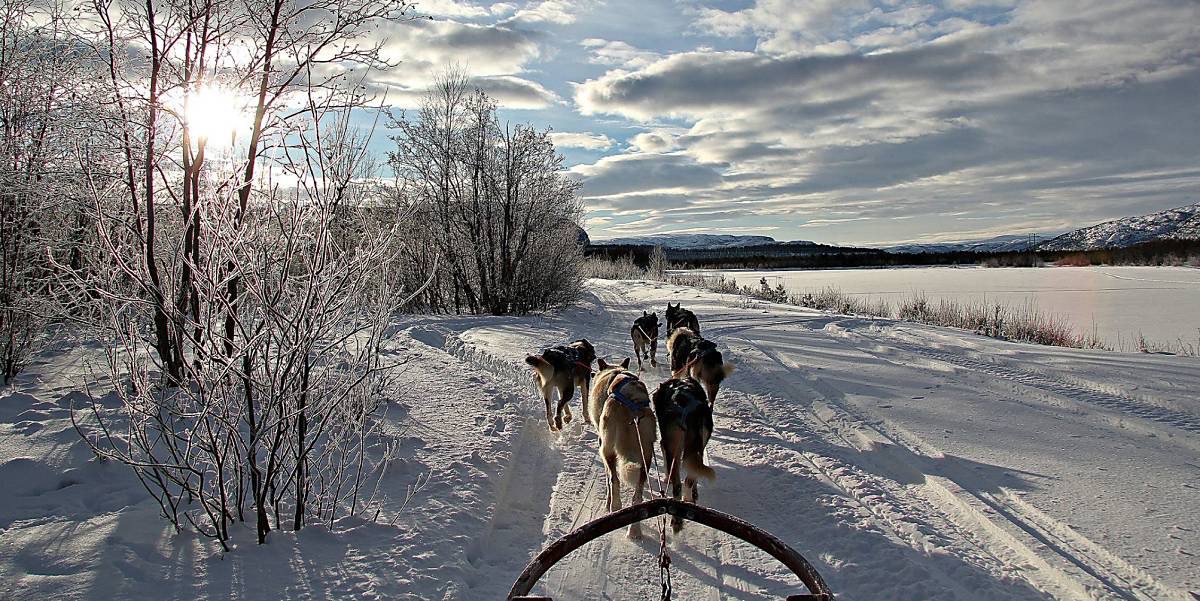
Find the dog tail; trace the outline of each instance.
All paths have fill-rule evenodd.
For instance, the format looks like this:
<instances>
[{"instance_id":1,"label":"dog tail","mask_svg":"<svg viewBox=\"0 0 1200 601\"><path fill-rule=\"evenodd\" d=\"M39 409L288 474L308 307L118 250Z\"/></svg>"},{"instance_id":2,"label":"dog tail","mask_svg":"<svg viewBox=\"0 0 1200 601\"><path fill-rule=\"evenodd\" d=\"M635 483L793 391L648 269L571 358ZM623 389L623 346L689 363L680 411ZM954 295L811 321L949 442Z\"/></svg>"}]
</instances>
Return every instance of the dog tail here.
<instances>
[{"instance_id":1,"label":"dog tail","mask_svg":"<svg viewBox=\"0 0 1200 601\"><path fill-rule=\"evenodd\" d=\"M525 358L525 362L531 366L539 375L544 377L554 367L546 359L538 355L530 355Z\"/></svg>"},{"instance_id":2,"label":"dog tail","mask_svg":"<svg viewBox=\"0 0 1200 601\"><path fill-rule=\"evenodd\" d=\"M620 473L619 477L626 486L636 486L643 467L640 460L632 461L620 456L618 460ZM648 470L647 471L647 477L649 477Z\"/></svg>"},{"instance_id":3,"label":"dog tail","mask_svg":"<svg viewBox=\"0 0 1200 601\"><path fill-rule=\"evenodd\" d=\"M702 455L698 453L686 455L683 459L682 465L684 472L693 476L709 480L713 480L717 477L715 471L710 467L704 464Z\"/></svg>"},{"instance_id":4,"label":"dog tail","mask_svg":"<svg viewBox=\"0 0 1200 601\"><path fill-rule=\"evenodd\" d=\"M703 365L711 370L710 373L714 373L715 379L718 384L726 377L732 373L734 369L732 364L724 362L722 354L718 351L713 350L705 353L701 358Z\"/></svg>"}]
</instances>

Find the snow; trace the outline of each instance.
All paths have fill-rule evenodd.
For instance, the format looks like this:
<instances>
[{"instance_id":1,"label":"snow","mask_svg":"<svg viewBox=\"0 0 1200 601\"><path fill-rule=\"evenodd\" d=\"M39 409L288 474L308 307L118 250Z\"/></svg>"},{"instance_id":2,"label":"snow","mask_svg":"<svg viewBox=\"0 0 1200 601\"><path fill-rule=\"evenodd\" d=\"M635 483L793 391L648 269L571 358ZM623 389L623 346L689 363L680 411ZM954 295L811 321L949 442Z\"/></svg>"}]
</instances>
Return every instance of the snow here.
<instances>
[{"instance_id":1,"label":"snow","mask_svg":"<svg viewBox=\"0 0 1200 601\"><path fill-rule=\"evenodd\" d=\"M1120 248L1152 240L1171 239L1200 239L1200 204L1194 204L1150 214L1114 220L1072 231L1039 245L1040 250L1089 250L1103 248Z\"/></svg>"},{"instance_id":2,"label":"snow","mask_svg":"<svg viewBox=\"0 0 1200 601\"><path fill-rule=\"evenodd\" d=\"M964 303L999 303L1018 308L1032 301L1041 312L1064 317L1080 333L1095 333L1112 348L1136 351L1139 333L1152 343L1172 348L1182 344L1200 347L1200 270L1181 267L1055 267L1037 268L917 267L898 269L782 270L766 271L732 270L719 272L743 285L757 287L764 276L772 286L781 283L791 291L799 293L833 287L849 294L885 299L893 305L919 292L931 299L948 299Z\"/></svg>"},{"instance_id":3,"label":"snow","mask_svg":"<svg viewBox=\"0 0 1200 601\"><path fill-rule=\"evenodd\" d=\"M894 253L932 253L955 252L1021 252L1026 251L1054 237L1053 234L1037 233L1033 234L1009 234L983 239L936 243L913 243L884 247L883 250Z\"/></svg>"},{"instance_id":4,"label":"snow","mask_svg":"<svg viewBox=\"0 0 1200 601\"><path fill-rule=\"evenodd\" d=\"M236 549L223 556L212 542L171 531L126 468L93 461L71 426L67 408L83 399L79 389L100 349L62 342L0 399L0 598L286 598L497 599L503 596L532 553L601 512L606 491L592 433L577 422L561 433L548 433L522 357L532 350L584 336L609 360L629 356L628 324L641 312L679 302L699 315L703 331L737 367L718 397L709 460L719 478L701 488L700 502L764 527L808 557L841 599L1189 599L1200 583L1200 360L1169 356L1073 350L1008 343L948 329L816 312L657 283L592 281L582 302L555 315L522 317L402 317L391 353L404 362L403 397L389 405L385 420L402 444L384 485L392 499L380 521L344 520L332 530L312 526L297 534L274 531L260 548L249 530L235 534ZM671 541L675 598L778 599L803 589L775 560L736 540L691 523ZM561 599L658 598L657 541L631 542L619 531L576 551L552 569L534 590ZM651 388L667 375L659 369L642 374Z\"/></svg>"}]
</instances>

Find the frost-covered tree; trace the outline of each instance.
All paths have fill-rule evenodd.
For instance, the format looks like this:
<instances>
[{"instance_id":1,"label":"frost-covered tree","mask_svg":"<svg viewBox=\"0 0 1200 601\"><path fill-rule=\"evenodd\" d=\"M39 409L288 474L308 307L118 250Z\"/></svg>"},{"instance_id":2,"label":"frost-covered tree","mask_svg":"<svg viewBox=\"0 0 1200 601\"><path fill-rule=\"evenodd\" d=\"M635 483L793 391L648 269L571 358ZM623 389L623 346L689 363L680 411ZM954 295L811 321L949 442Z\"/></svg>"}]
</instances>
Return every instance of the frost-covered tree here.
<instances>
[{"instance_id":1,"label":"frost-covered tree","mask_svg":"<svg viewBox=\"0 0 1200 601\"><path fill-rule=\"evenodd\" d=\"M104 65L105 85L98 93L109 110L96 115L107 157L84 166L97 246L104 259L89 273L67 272L78 289L87 292L108 348L109 372L121 409L115 412L95 403L79 428L100 455L128 463L176 526L190 525L225 544L234 521L252 522L260 544L272 529L299 528L314 519L326 523L371 507L369 483L380 477L387 446L375 411L391 390L384 337L389 317L411 294L388 271L396 263L398 218L385 219L392 226L363 226L362 213L374 207L377 175L365 149L370 135L350 126L352 112L370 110L374 99L364 94L364 72L388 67L375 44L363 44L363 34L378 23L407 18L405 3L368 0L235 0L167 0L163 2L96 3L79 25L93 57Z\"/></svg>"},{"instance_id":2,"label":"frost-covered tree","mask_svg":"<svg viewBox=\"0 0 1200 601\"><path fill-rule=\"evenodd\" d=\"M51 256L77 270L84 268L87 224L86 215L78 201L83 182L78 168L81 154L90 144L90 133L85 124L101 109L90 95L94 89L93 68L77 36L71 30L62 5L36 0L14 0L0 5L0 374L5 382L17 375L40 340L51 317L58 314Z\"/></svg>"},{"instance_id":3,"label":"frost-covered tree","mask_svg":"<svg viewBox=\"0 0 1200 601\"><path fill-rule=\"evenodd\" d=\"M410 230L426 242L421 250L427 257L431 248L439 259L436 285L421 298L433 310L500 314L523 313L562 305L574 299L579 290L581 254L578 236L582 207L576 194L579 184L562 174L562 156L557 153L547 132L528 125L500 123L495 102L479 89L472 89L463 75L454 73L441 76L413 119L395 119L394 126L400 130L390 161L398 176L397 199L411 217ZM428 260L414 256L416 270L434 268Z\"/></svg>"},{"instance_id":4,"label":"frost-covered tree","mask_svg":"<svg viewBox=\"0 0 1200 601\"><path fill-rule=\"evenodd\" d=\"M650 254L647 269L647 277L656 280L666 280L666 273L670 265L663 247L660 245L654 247Z\"/></svg>"}]
</instances>

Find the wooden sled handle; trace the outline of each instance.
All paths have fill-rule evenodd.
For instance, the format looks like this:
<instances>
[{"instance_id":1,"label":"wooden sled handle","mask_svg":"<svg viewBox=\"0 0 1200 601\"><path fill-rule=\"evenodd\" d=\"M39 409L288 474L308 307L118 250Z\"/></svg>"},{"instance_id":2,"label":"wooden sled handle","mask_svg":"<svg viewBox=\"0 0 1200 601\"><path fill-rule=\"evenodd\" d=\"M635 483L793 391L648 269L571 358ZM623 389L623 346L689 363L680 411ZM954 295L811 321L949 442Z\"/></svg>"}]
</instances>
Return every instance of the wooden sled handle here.
<instances>
[{"instance_id":1,"label":"wooden sled handle","mask_svg":"<svg viewBox=\"0 0 1200 601\"><path fill-rule=\"evenodd\" d=\"M564 557L586 543L611 532L638 522L665 514L696 522L726 533L745 541L766 552L790 569L808 589L808 594L790 596L786 599L800 601L833 601L834 597L827 584L807 560L777 537L739 518L705 507L669 498L659 498L633 505L588 522L557 540L532 559L514 583L507 597L508 601L552 601L547 597L532 597L527 595L544 573Z\"/></svg>"}]
</instances>

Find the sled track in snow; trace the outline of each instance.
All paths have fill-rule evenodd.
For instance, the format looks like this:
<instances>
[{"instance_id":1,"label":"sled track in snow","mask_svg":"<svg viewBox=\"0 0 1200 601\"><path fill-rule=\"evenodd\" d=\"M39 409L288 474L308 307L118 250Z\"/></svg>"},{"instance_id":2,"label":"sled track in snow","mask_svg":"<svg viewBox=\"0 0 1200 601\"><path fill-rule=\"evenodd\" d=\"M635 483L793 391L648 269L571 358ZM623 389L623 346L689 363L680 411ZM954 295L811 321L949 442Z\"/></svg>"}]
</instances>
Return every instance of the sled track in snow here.
<instances>
[{"instance_id":1,"label":"sled track in snow","mask_svg":"<svg viewBox=\"0 0 1200 601\"><path fill-rule=\"evenodd\" d=\"M1024 565L1023 576L1058 598L1096 598L1138 601L1187 598L1183 592L1166 588L1153 577L1002 488L999 493L964 489L945 475L926 475L915 496L875 480L884 493L868 488L863 492L860 473L846 481L846 466L821 467L813 464L836 485L861 503L903 539L910 526L905 521L912 515L943 515L949 523L939 526L939 534L955 534L978 545L978 549L996 562L993 569ZM815 422L814 430L825 428L830 436L867 454L875 443L905 448L917 460L942 453L911 434L894 432L885 423L874 420L837 401L841 394L814 377L785 379L764 374L773 384L791 390L794 395L816 399L807 414ZM793 374L797 370L768 349L741 338L751 352L763 353L782 373ZM806 449L836 456L837 451L809 443ZM903 481L906 475L900 472L894 480ZM909 538L915 544L926 542Z\"/></svg>"},{"instance_id":2,"label":"sled track in snow","mask_svg":"<svg viewBox=\"0 0 1200 601\"><path fill-rule=\"evenodd\" d=\"M1080 403L1098 406L1119 413L1170 426L1194 434L1200 434L1200 416L1149 404L1131 397L1097 390L1082 385L1069 383L1041 374L964 356L960 354L945 352L896 341L871 338L873 342L882 346L891 346L901 351L987 375L996 377Z\"/></svg>"}]
</instances>

